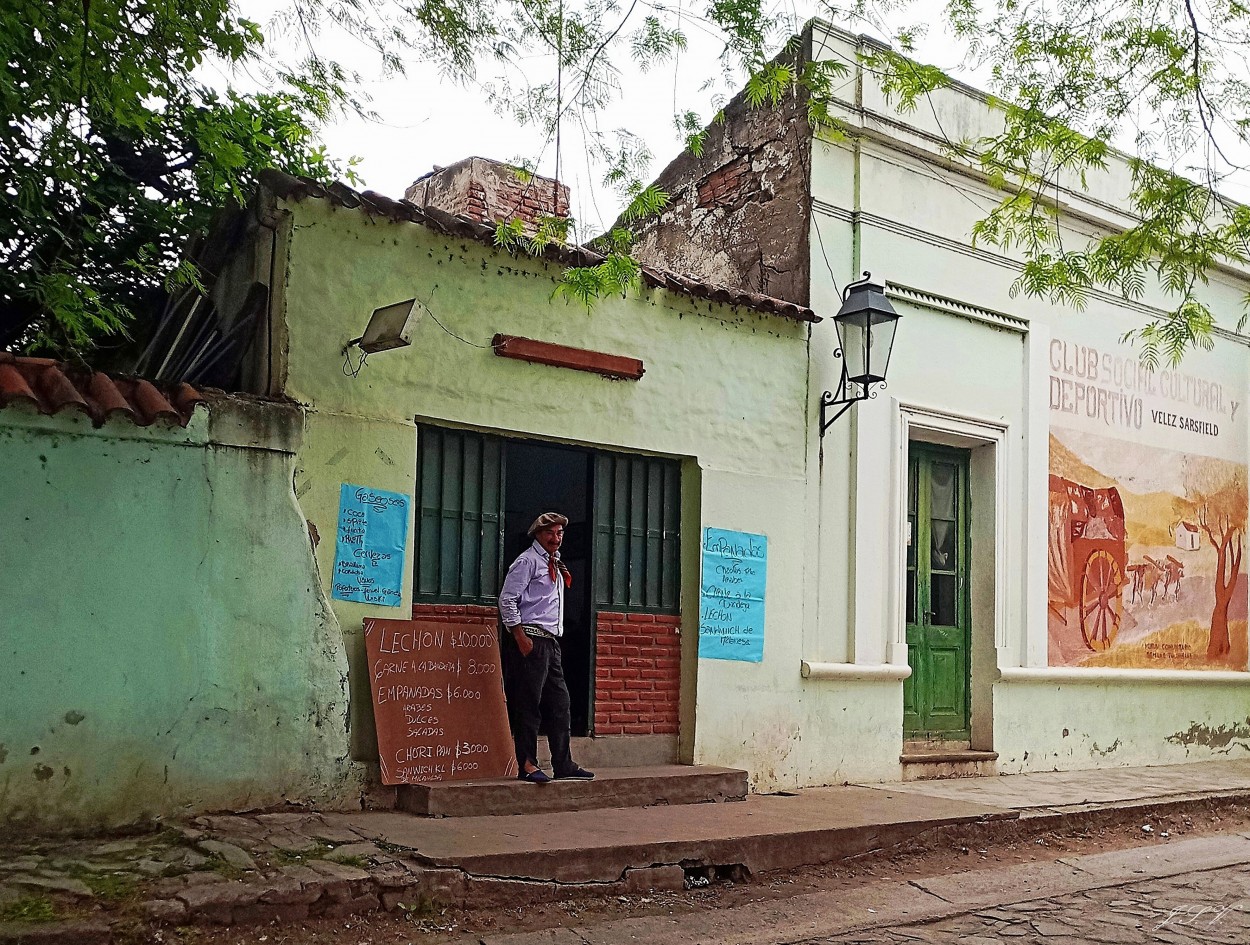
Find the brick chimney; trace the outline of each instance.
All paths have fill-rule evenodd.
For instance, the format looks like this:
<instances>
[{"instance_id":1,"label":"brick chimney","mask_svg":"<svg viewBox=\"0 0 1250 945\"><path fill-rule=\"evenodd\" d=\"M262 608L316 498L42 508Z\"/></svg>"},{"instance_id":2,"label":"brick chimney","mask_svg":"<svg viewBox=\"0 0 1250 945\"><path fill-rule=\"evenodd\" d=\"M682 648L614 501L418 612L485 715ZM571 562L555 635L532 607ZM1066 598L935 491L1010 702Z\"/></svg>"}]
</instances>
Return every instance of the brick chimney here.
<instances>
[{"instance_id":1,"label":"brick chimney","mask_svg":"<svg viewBox=\"0 0 1250 945\"><path fill-rule=\"evenodd\" d=\"M522 219L527 236L537 232L539 216L567 217L569 212L569 188L551 178L534 175L524 181L512 165L478 157L469 157L447 167L438 168L415 181L405 192L405 199L421 208L435 208L491 225L513 219Z\"/></svg>"}]
</instances>

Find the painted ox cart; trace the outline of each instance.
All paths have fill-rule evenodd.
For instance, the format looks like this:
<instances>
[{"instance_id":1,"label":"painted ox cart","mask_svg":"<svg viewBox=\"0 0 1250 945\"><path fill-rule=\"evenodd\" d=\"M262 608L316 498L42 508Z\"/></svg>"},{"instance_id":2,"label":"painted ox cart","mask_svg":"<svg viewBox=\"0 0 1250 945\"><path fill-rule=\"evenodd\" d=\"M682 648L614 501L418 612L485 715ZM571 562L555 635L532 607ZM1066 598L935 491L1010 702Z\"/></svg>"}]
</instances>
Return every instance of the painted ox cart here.
<instances>
[{"instance_id":1,"label":"painted ox cart","mask_svg":"<svg viewBox=\"0 0 1250 945\"><path fill-rule=\"evenodd\" d=\"M1121 496L1116 488L1095 489L1052 474L1049 479L1048 585L1051 610L1066 621L1070 612L1075 609L1085 644L1092 650L1104 650L1111 646L1120 628L1122 618L1126 568L1125 518Z\"/></svg>"}]
</instances>

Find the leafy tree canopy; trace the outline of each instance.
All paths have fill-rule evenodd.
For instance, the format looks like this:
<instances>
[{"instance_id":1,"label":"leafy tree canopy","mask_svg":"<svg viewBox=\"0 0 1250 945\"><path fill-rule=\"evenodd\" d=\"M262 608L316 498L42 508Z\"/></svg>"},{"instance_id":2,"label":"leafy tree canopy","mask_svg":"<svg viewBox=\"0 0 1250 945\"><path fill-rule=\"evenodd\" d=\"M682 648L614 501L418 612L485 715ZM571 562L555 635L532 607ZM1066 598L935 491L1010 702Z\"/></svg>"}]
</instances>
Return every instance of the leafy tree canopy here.
<instances>
[{"instance_id":1,"label":"leafy tree canopy","mask_svg":"<svg viewBox=\"0 0 1250 945\"><path fill-rule=\"evenodd\" d=\"M758 0L716 0L670 5L664 0L284 0L267 28L286 44L285 65L228 0L11 0L0 14L4 67L0 85L7 121L0 170L8 197L0 216L0 342L79 347L120 328L170 279L193 279L175 256L182 236L202 225L211 207L244 195L257 168L268 165L323 178L343 173L316 144L315 127L338 107L367 108L354 97L361 76L327 52L332 33L345 33L393 74L415 61L435 61L456 78L476 81L500 110L544 130L559 171L561 136L574 128L605 176L627 198L626 220L659 210L666 196L647 185L649 148L625 129L599 128L604 105L625 94L622 67L628 59L647 69L682 56L695 33L716 35L721 46L720 74L708 76L728 92L744 86L750 106L770 108L787 95L804 95L812 122L833 125L828 106L844 66L773 56L811 14L891 38L893 49L868 53L866 62L900 109L917 108L947 77L915 60L926 29L945 32L1003 110L1003 130L986 140L946 142L951 155L980 168L1001 191L1003 200L974 230L977 241L1024 253L1027 265L1015 289L1079 308L1099 286L1138 299L1158 283L1169 295L1171 312L1139 331L1147 359L1177 359L1193 344L1209 345L1214 319L1200 291L1215 266L1247 262L1250 211L1218 195L1250 144L1250 9L1236 0L986 0L862 0L781 10ZM1132 154L1134 227L1076 244L1060 226L1053 199L1057 180L1082 180L1109 164L1113 145ZM564 294L585 301L636 282L623 231L605 236L606 265L569 273ZM202 79L208 61L261 75L263 93L222 92ZM699 153L708 116L677 106L673 126L689 151ZM541 230L536 247L577 232L554 222ZM504 225L499 243L516 249L526 240Z\"/></svg>"},{"instance_id":2,"label":"leafy tree canopy","mask_svg":"<svg viewBox=\"0 0 1250 945\"><path fill-rule=\"evenodd\" d=\"M85 350L101 338L126 332L138 311L149 310L167 283L196 279L196 273L178 259L187 235L205 226L214 208L246 198L255 170L270 166L324 178L345 172L317 145L313 128L344 95L333 75L274 73L271 89L255 95L215 89L198 76L206 63L240 66L256 56L262 42L258 26L237 16L228 0L9 0L0 7L0 192L0 346L60 351Z\"/></svg>"},{"instance_id":3,"label":"leafy tree canopy","mask_svg":"<svg viewBox=\"0 0 1250 945\"><path fill-rule=\"evenodd\" d=\"M1215 266L1247 264L1250 210L1220 196L1231 175L1244 174L1250 143L1250 9L1239 0L893 0L822 2L801 8L755 0L708 0L692 5L643 0L510 0L484 5L478 0L437 0L411 19L440 36L443 61L454 71L492 57L506 77L484 85L500 109L544 128L558 148L560 128L579 124L588 149L630 201L625 218L653 209L659 195L644 187L649 150L624 130L600 131L592 117L613 97L621 94L621 55L647 68L682 55L693 32L713 32L722 42L722 80L727 90L744 87L749 105L769 108L787 94L803 94L813 122L833 125L828 106L842 67L836 62L808 63L773 55L810 15L889 37L893 48L865 52L865 63L900 110L914 109L949 78L913 57L928 33L941 34L967 69L994 94L1004 120L1001 132L983 140L946 142L949 153L983 171L1002 193L1002 201L973 230L976 241L1024 254L1027 265L1013 289L1081 309L1095 288L1111 289L1133 300L1161 287L1172 310L1137 331L1146 361L1177 361L1191 345L1210 346L1215 317L1200 292ZM1055 198L1057 182L1086 181L1111 163L1113 146L1128 155L1133 184L1126 209L1139 221L1122 232L1084 241L1061 229ZM390 40L373 24L401 22L411 0L353 0L346 4L296 0L317 27L337 23L385 47ZM620 288L621 267L611 266L600 274L573 273L571 293L581 298ZM706 117L678 108L673 123L690 151L699 154ZM546 72L537 78L519 65L545 52Z\"/></svg>"}]
</instances>

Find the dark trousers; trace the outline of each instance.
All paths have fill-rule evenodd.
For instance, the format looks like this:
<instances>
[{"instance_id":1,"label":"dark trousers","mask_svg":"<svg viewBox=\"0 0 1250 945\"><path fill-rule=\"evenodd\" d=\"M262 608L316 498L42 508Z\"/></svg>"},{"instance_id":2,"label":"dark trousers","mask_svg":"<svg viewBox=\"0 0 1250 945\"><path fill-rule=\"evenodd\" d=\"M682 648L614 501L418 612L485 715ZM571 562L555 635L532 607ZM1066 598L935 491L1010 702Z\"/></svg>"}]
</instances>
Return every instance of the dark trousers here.
<instances>
[{"instance_id":1,"label":"dark trousers","mask_svg":"<svg viewBox=\"0 0 1250 945\"><path fill-rule=\"evenodd\" d=\"M563 673L559 640L553 637L529 637L534 646L528 656L523 656L511 632L505 629L502 634L501 649L503 676L509 718L518 764L523 773L527 761L537 766L537 738L540 731L547 736L554 772L558 777L570 773L577 768L570 755L570 699Z\"/></svg>"}]
</instances>

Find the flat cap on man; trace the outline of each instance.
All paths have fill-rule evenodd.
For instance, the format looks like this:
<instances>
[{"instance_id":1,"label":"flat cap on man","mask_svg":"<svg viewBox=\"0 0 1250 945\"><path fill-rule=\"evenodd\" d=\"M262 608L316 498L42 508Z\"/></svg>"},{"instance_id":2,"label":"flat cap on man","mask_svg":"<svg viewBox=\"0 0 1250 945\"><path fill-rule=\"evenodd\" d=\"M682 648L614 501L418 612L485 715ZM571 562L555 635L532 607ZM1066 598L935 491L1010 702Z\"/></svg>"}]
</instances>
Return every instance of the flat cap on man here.
<instances>
[{"instance_id":1,"label":"flat cap on man","mask_svg":"<svg viewBox=\"0 0 1250 945\"><path fill-rule=\"evenodd\" d=\"M556 526L567 526L568 522L568 518L556 512L547 512L540 515L529 528L527 534L531 536L544 529Z\"/></svg>"}]
</instances>

